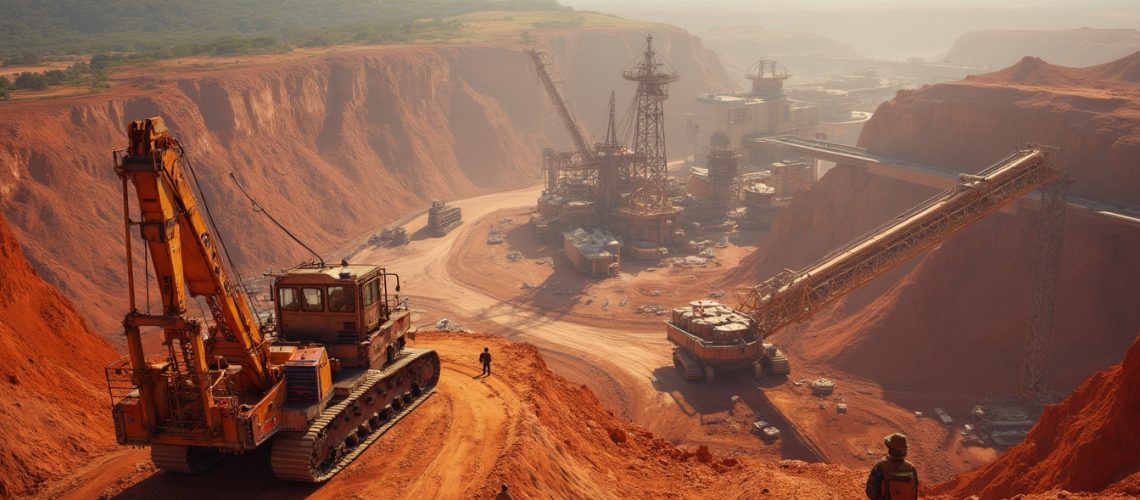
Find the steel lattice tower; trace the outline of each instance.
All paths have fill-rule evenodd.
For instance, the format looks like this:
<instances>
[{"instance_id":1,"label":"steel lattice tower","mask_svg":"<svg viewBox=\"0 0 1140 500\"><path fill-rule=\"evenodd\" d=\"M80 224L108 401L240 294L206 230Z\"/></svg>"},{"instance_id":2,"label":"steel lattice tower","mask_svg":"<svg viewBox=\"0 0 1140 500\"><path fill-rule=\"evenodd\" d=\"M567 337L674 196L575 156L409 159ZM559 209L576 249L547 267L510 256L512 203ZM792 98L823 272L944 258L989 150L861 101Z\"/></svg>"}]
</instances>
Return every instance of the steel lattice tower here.
<instances>
[{"instance_id":1,"label":"steel lattice tower","mask_svg":"<svg viewBox=\"0 0 1140 500\"><path fill-rule=\"evenodd\" d=\"M631 192L626 204L633 212L651 213L673 209L667 191L667 163L664 133L664 122L663 103L668 97L666 85L679 80L679 75L664 68L665 64L657 57L652 45L652 35L646 37L647 48L641 61L635 66L623 70L623 78L639 83L636 93L636 113L633 149L635 157L631 171Z\"/></svg>"},{"instance_id":2,"label":"steel lattice tower","mask_svg":"<svg viewBox=\"0 0 1140 500\"><path fill-rule=\"evenodd\" d=\"M1029 331L1026 336L1021 378L1021 395L1026 401L1038 406L1044 403L1047 396L1046 368L1054 327L1054 311L1061 259L1064 226L1067 209L1067 194L1071 179L1066 176L1041 188L1041 202L1034 260L1034 287L1031 305Z\"/></svg>"}]
</instances>

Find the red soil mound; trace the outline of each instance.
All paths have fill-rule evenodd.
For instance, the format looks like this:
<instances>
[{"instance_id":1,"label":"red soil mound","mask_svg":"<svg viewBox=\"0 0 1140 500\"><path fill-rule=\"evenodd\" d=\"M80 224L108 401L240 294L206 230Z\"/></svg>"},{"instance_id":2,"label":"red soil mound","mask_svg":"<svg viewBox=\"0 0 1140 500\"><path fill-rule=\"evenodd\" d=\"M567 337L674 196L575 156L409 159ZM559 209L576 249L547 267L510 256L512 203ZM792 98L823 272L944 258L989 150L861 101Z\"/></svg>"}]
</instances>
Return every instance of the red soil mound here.
<instances>
[{"instance_id":1,"label":"red soil mound","mask_svg":"<svg viewBox=\"0 0 1140 500\"><path fill-rule=\"evenodd\" d=\"M1028 317L1037 215L1029 209L994 215L817 315L813 322L777 337L807 359L876 381L889 391L922 391L957 394L992 394L1015 389ZM1140 100L1123 91L1096 89L1097 82L1083 81L1084 90L1022 87L993 74L985 82L965 81L904 92L880 107L863 132L860 143L873 150L973 172L1030 141L1061 146L1055 159L1073 172L1075 194L1131 205L1140 204L1140 170L1134 159L1140 156ZM1067 391L1097 371L1117 361L1140 327L1140 311L1131 304L1131 298L1140 295L1140 262L1132 256L1140 245L1140 230L1073 213L1067 221L1052 353L1049 360L1050 382ZM820 184L781 214L765 242L731 279L739 284L764 279L785 268L797 269L934 194L930 189L872 175L848 166L833 169ZM1128 67L1128 60L1104 68Z\"/></svg>"},{"instance_id":2,"label":"red soil mound","mask_svg":"<svg viewBox=\"0 0 1140 500\"><path fill-rule=\"evenodd\" d=\"M113 441L113 431L109 423L109 404L103 383L103 366L116 356L109 345L89 329L65 297L41 279L27 262L4 220L0 217L0 298L0 357L0 443L0 497L16 496L31 491L41 482L63 472L92 454L108 447Z\"/></svg>"},{"instance_id":3,"label":"red soil mound","mask_svg":"<svg viewBox=\"0 0 1140 500\"><path fill-rule=\"evenodd\" d=\"M527 344L506 344L498 349L508 356L506 375L521 398L517 440L500 458L478 496L491 497L505 481L524 498L556 497L575 498L659 498L672 495L707 496L716 491L727 492L746 498L756 497L766 488L775 494L795 492L807 496L848 495L857 494L861 474L850 469L798 462L770 462L713 455L705 448L683 449L623 421L608 411L588 388L570 383L549 370L534 346ZM471 352L477 352L477 340Z\"/></svg>"},{"instance_id":4,"label":"red soil mound","mask_svg":"<svg viewBox=\"0 0 1140 500\"><path fill-rule=\"evenodd\" d=\"M1037 57L1027 56L1014 65L999 71L982 75L981 77L971 76L967 80L987 81L999 83L1009 83L1061 87L1071 86L1077 84L1078 80L1068 73L1067 68L1052 65Z\"/></svg>"},{"instance_id":5,"label":"red soil mound","mask_svg":"<svg viewBox=\"0 0 1140 500\"><path fill-rule=\"evenodd\" d=\"M1048 407L1025 441L1009 450L994 462L934 488L931 492L959 499L973 493L985 498L1002 498L1024 493L1042 493L1058 488L1075 492L1112 492L1133 495L1140 494L1140 435L1137 429L1137 417L1140 413L1140 336L1126 354L1123 362L1093 376L1060 404Z\"/></svg>"}]
</instances>

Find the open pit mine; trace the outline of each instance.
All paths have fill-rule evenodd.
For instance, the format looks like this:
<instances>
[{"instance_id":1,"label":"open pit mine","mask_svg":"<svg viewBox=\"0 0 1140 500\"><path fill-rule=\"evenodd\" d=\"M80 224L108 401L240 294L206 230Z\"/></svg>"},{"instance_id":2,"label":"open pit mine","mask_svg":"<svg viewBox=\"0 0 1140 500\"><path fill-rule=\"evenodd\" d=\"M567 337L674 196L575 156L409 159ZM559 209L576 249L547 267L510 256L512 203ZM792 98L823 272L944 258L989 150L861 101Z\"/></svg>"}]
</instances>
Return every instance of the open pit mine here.
<instances>
[{"instance_id":1,"label":"open pit mine","mask_svg":"<svg viewBox=\"0 0 1140 500\"><path fill-rule=\"evenodd\" d=\"M525 31L496 16L491 37L440 43L340 46L236 57L215 55L114 66L107 87L57 95L15 92L0 108L0 437L0 498L156 498L245 497L492 498L506 486L512 498L861 498L889 433L906 434L921 498L1136 497L1140 492L1140 53L1078 69L1028 56L1008 68L917 88L868 71L809 85L794 81L795 69L762 54L744 75L730 75L702 41L679 28L578 12L572 25L536 23ZM486 15L462 20L488 27Z\"/></svg>"}]
</instances>

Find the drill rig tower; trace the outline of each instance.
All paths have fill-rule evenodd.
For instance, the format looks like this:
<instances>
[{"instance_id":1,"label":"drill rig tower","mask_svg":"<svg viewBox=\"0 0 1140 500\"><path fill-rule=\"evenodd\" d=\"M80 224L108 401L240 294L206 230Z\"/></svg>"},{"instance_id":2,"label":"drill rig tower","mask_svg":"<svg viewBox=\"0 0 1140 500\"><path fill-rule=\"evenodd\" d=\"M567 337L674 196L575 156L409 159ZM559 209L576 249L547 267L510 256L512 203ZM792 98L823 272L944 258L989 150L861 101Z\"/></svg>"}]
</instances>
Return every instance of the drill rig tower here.
<instances>
[{"instance_id":1,"label":"drill rig tower","mask_svg":"<svg viewBox=\"0 0 1140 500\"><path fill-rule=\"evenodd\" d=\"M604 218L607 222L611 213L620 206L623 189L623 183L628 181L629 153L618 140L615 115L616 105L616 94L611 90L608 115L607 130L604 142L597 144L597 160L600 164L599 179L599 186L601 209Z\"/></svg>"},{"instance_id":2,"label":"drill rig tower","mask_svg":"<svg viewBox=\"0 0 1140 500\"><path fill-rule=\"evenodd\" d=\"M639 83L636 93L636 113L633 148L634 160L630 172L630 190L618 215L624 220L625 232L632 240L650 243L656 246L671 243L674 222L681 209L674 206L668 195L668 177L664 127L663 103L668 97L666 86L680 79L676 72L666 70L665 65L657 56L652 45L652 36L647 36L647 48L638 64L623 71L623 78Z\"/></svg>"}]
</instances>

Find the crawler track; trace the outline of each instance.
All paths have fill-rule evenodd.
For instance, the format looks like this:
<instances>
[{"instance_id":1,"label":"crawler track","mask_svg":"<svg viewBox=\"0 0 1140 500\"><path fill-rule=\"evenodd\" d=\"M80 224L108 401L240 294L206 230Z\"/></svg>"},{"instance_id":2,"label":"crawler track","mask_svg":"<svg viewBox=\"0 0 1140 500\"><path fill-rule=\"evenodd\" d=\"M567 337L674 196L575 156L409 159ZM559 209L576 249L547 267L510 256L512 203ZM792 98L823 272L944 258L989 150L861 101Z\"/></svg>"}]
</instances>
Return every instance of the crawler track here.
<instances>
[{"instance_id":1,"label":"crawler track","mask_svg":"<svg viewBox=\"0 0 1140 500\"><path fill-rule=\"evenodd\" d=\"M700 364L692 354L681 348L676 348L673 353L673 357L674 365L683 379L687 381L699 381L704 379L704 371Z\"/></svg>"},{"instance_id":2,"label":"crawler track","mask_svg":"<svg viewBox=\"0 0 1140 500\"><path fill-rule=\"evenodd\" d=\"M328 408L303 432L282 431L275 437L271 455L272 470L279 479L314 483L325 482L351 462L397 422L417 407L433 393L440 374L440 359L433 350L408 350L391 365L383 370L370 370L363 382L346 397Z\"/></svg>"},{"instance_id":3,"label":"crawler track","mask_svg":"<svg viewBox=\"0 0 1140 500\"><path fill-rule=\"evenodd\" d=\"M224 456L213 448L173 445L151 445L151 459L155 466L164 471L195 474L210 469Z\"/></svg>"}]
</instances>

